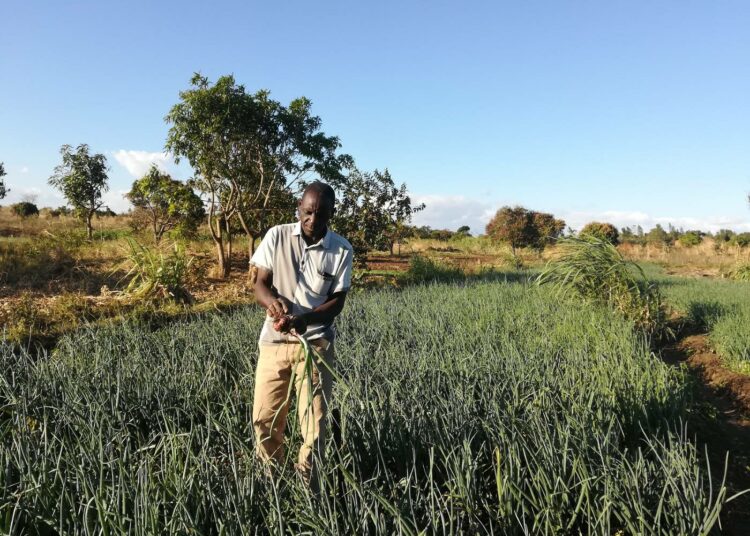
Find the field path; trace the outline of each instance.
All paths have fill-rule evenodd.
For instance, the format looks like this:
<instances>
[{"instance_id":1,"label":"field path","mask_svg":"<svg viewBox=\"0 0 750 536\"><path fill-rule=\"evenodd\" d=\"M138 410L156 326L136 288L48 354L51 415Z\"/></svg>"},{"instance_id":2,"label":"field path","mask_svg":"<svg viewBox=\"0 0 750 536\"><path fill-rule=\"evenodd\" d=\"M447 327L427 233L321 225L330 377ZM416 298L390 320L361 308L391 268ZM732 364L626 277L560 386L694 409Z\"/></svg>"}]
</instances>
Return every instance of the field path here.
<instances>
[{"instance_id":1,"label":"field path","mask_svg":"<svg viewBox=\"0 0 750 536\"><path fill-rule=\"evenodd\" d=\"M707 335L687 332L683 334L674 343L662 349L662 358L668 363L676 365L686 363L697 384L696 395L700 410L693 422L693 430L697 437L700 449L707 445L713 480L718 484L723 474L726 452L730 453L727 474L728 497L750 487L750 377L736 373L724 367L718 355L710 348ZM750 492L727 504L721 515L722 530L718 534L736 536L750 535Z\"/></svg>"}]
</instances>

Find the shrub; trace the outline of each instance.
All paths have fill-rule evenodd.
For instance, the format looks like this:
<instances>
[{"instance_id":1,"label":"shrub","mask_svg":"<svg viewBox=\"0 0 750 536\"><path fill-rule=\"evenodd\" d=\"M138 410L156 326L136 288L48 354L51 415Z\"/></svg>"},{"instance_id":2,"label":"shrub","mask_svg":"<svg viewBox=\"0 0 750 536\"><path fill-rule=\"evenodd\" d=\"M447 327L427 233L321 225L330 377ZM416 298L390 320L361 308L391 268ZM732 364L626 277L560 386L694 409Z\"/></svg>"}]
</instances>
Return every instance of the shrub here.
<instances>
[{"instance_id":1,"label":"shrub","mask_svg":"<svg viewBox=\"0 0 750 536\"><path fill-rule=\"evenodd\" d=\"M193 259L186 254L185 249L176 243L172 247L171 253L165 255L161 250L149 248L133 240L128 239L129 249L126 262L130 267L123 279L130 279L124 291L126 295L141 301L154 301L170 299L182 303L192 303L193 299L185 285Z\"/></svg>"},{"instance_id":2,"label":"shrub","mask_svg":"<svg viewBox=\"0 0 750 536\"><path fill-rule=\"evenodd\" d=\"M698 245L702 242L703 238L703 233L699 231L687 231L679 237L678 241L682 245L686 247L692 247Z\"/></svg>"},{"instance_id":3,"label":"shrub","mask_svg":"<svg viewBox=\"0 0 750 536\"><path fill-rule=\"evenodd\" d=\"M744 232L737 234L734 238L734 243L742 248L747 247L750 243L750 232Z\"/></svg>"},{"instance_id":4,"label":"shrub","mask_svg":"<svg viewBox=\"0 0 750 536\"><path fill-rule=\"evenodd\" d=\"M402 277L403 281L409 283L423 283L435 281L453 281L464 278L464 274L460 269L454 268L425 257L416 255L411 258L408 271Z\"/></svg>"},{"instance_id":5,"label":"shrub","mask_svg":"<svg viewBox=\"0 0 750 536\"><path fill-rule=\"evenodd\" d=\"M625 260L622 255L612 243L591 236L563 238L557 241L561 248L561 256L549 262L537 278L537 284L553 284L563 293L576 295L590 302L606 304L621 313L647 334L659 337L669 333L666 324L666 314L658 287L647 279L641 268L633 262Z\"/></svg>"},{"instance_id":6,"label":"shrub","mask_svg":"<svg viewBox=\"0 0 750 536\"><path fill-rule=\"evenodd\" d=\"M23 201L18 203L11 205L11 209L14 214L22 218L25 218L38 215L39 211L38 207L33 203L27 201Z\"/></svg>"},{"instance_id":7,"label":"shrub","mask_svg":"<svg viewBox=\"0 0 750 536\"><path fill-rule=\"evenodd\" d=\"M619 244L619 233L616 227L610 223L594 222L587 223L580 232L579 236L584 237L589 236L594 237L600 240L606 241L615 245Z\"/></svg>"},{"instance_id":8,"label":"shrub","mask_svg":"<svg viewBox=\"0 0 750 536\"><path fill-rule=\"evenodd\" d=\"M740 281L750 281L750 264L740 264L734 268L730 271L729 276L732 279Z\"/></svg>"}]
</instances>

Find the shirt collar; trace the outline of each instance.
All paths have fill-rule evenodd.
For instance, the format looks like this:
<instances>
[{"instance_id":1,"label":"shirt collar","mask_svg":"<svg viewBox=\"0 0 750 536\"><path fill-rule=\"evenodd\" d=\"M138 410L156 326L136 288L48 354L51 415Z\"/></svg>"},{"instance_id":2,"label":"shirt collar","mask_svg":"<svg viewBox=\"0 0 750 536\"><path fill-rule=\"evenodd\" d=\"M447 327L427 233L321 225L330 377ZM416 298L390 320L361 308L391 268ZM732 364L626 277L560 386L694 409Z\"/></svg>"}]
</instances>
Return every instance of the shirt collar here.
<instances>
[{"instance_id":1,"label":"shirt collar","mask_svg":"<svg viewBox=\"0 0 750 536\"><path fill-rule=\"evenodd\" d=\"M309 246L305 245L305 247L310 248L320 245L326 250L330 248L331 236L331 232L329 228L327 228L326 233L322 239L316 243ZM301 227L301 222L298 221L295 225L292 231L292 235L297 236L302 236Z\"/></svg>"}]
</instances>

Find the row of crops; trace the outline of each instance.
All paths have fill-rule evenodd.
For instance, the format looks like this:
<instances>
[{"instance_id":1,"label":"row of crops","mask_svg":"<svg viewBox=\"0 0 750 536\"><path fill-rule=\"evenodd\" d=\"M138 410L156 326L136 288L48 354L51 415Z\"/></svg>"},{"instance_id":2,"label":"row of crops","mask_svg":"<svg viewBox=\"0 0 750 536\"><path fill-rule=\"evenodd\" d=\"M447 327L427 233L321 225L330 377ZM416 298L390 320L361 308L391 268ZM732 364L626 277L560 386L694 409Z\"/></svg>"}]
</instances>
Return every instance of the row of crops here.
<instances>
[{"instance_id":1,"label":"row of crops","mask_svg":"<svg viewBox=\"0 0 750 536\"><path fill-rule=\"evenodd\" d=\"M661 274L655 277L666 298L676 311L697 327L708 332L710 341L729 366L741 372L750 373L750 283L739 281L672 277Z\"/></svg>"},{"instance_id":2,"label":"row of crops","mask_svg":"<svg viewBox=\"0 0 750 536\"><path fill-rule=\"evenodd\" d=\"M313 498L290 470L276 480L268 480L254 458L251 416L253 376L262 312L255 307L185 321L152 331L136 324L82 330L63 339L51 355L36 356L0 346L0 532L52 534L415 534L419 533L572 534L705 534L712 528L727 497L724 487L712 485L704 453L696 451L688 423L691 387L683 371L662 364L625 321L603 309L581 305L544 288L503 280L375 291L352 295L339 322L338 370L342 377L333 391L337 433L330 435L322 493Z\"/></svg>"}]
</instances>

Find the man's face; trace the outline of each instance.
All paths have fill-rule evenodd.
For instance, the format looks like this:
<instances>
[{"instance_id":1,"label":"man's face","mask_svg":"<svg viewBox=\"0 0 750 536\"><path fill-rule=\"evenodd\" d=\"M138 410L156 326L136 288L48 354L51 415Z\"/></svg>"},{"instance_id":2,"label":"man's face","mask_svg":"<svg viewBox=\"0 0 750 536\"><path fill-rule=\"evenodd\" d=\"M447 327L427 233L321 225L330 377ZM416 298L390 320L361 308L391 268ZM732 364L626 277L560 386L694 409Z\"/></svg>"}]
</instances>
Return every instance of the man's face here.
<instances>
[{"instance_id":1,"label":"man's face","mask_svg":"<svg viewBox=\"0 0 750 536\"><path fill-rule=\"evenodd\" d=\"M298 214L303 234L308 238L314 241L320 240L325 234L327 227L329 221L333 215L333 207L317 191L311 190L304 194L298 205Z\"/></svg>"}]
</instances>

